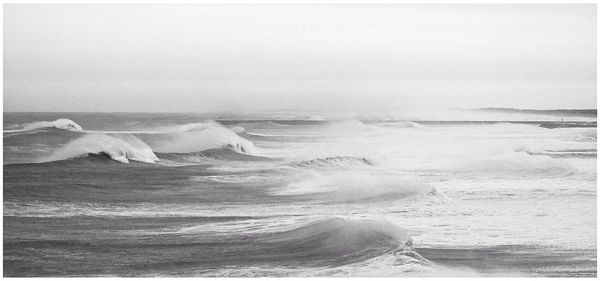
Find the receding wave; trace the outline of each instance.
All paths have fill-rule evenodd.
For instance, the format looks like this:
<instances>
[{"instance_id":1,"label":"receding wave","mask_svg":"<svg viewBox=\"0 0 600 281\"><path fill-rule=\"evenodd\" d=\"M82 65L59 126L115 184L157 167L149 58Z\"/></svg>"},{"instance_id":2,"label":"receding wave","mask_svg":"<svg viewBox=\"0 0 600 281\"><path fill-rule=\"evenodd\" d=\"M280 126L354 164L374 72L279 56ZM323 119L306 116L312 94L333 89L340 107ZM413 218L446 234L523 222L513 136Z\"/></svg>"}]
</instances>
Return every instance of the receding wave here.
<instances>
[{"instance_id":1,"label":"receding wave","mask_svg":"<svg viewBox=\"0 0 600 281\"><path fill-rule=\"evenodd\" d=\"M363 166L365 165L370 166L374 165L373 161L365 157L341 156L335 156L333 157L327 157L301 161L289 163L288 165L292 167L299 168L308 168L312 169L329 168L345 168L357 166Z\"/></svg>"},{"instance_id":2,"label":"receding wave","mask_svg":"<svg viewBox=\"0 0 600 281\"><path fill-rule=\"evenodd\" d=\"M42 121L34 122L22 125L21 129L5 130L2 132L6 133L10 133L27 132L45 128L54 128L71 131L76 131L80 132L84 130L80 125L69 119L63 119L59 119L52 121Z\"/></svg>"},{"instance_id":3,"label":"receding wave","mask_svg":"<svg viewBox=\"0 0 600 281\"><path fill-rule=\"evenodd\" d=\"M153 163L159 159L149 146L133 135L124 135L114 136L103 134L88 134L72 141L53 153L51 156L40 159L39 162L46 162L64 160L91 155L106 155L113 160L128 164L130 160L149 163Z\"/></svg>"}]
</instances>

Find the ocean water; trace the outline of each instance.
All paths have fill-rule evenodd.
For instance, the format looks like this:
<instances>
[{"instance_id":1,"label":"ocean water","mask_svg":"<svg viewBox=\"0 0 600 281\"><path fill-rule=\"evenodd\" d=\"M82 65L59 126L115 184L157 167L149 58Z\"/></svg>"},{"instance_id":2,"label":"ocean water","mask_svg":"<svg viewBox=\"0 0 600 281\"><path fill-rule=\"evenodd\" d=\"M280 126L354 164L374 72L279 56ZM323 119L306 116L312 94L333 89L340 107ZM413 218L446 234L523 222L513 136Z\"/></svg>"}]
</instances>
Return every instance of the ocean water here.
<instances>
[{"instance_id":1,"label":"ocean water","mask_svg":"<svg viewBox=\"0 0 600 281\"><path fill-rule=\"evenodd\" d=\"M294 120L246 116L227 118L217 115L181 114L4 113L3 220L4 276L555 276L592 277L597 275L596 229L597 137L596 127L546 129L537 123L485 122L423 122L321 118Z\"/></svg>"}]
</instances>

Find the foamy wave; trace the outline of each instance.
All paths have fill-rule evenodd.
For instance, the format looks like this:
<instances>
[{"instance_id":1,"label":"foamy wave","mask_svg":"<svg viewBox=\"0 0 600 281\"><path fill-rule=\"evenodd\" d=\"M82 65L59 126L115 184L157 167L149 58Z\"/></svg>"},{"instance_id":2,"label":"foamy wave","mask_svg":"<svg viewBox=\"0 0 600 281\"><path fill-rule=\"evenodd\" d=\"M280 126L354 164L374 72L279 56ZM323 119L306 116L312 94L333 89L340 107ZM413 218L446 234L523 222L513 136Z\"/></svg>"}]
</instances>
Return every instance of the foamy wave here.
<instances>
[{"instance_id":1,"label":"foamy wave","mask_svg":"<svg viewBox=\"0 0 600 281\"><path fill-rule=\"evenodd\" d=\"M593 149L587 148L578 148L564 149L554 150L544 149L546 150L538 149L533 149L529 147L524 146L520 146L515 149L516 152L522 152L526 153L530 155L544 155L549 156L553 158L591 158L597 156L597 150L592 148Z\"/></svg>"},{"instance_id":2,"label":"foamy wave","mask_svg":"<svg viewBox=\"0 0 600 281\"><path fill-rule=\"evenodd\" d=\"M195 123L171 127L163 129L160 133L140 135L156 152L167 153L186 153L203 151L216 148L228 148L241 153L257 153L253 143L237 135L234 131L223 126L213 121L208 121L203 123Z\"/></svg>"},{"instance_id":3,"label":"foamy wave","mask_svg":"<svg viewBox=\"0 0 600 281\"><path fill-rule=\"evenodd\" d=\"M577 141L596 141L597 139L597 130L595 129L590 129L592 130L587 130L578 134L575 135L574 139Z\"/></svg>"},{"instance_id":4,"label":"foamy wave","mask_svg":"<svg viewBox=\"0 0 600 281\"><path fill-rule=\"evenodd\" d=\"M244 128L240 126L234 126L236 127L232 127L229 129L236 133L244 133L246 131L245 128Z\"/></svg>"},{"instance_id":5,"label":"foamy wave","mask_svg":"<svg viewBox=\"0 0 600 281\"><path fill-rule=\"evenodd\" d=\"M22 132L26 132L46 128L54 128L71 131L75 131L79 132L83 131L82 127L70 119L66 119L58 119L54 121L41 121L30 123L23 125L22 129L6 130L2 131L7 133Z\"/></svg>"},{"instance_id":6,"label":"foamy wave","mask_svg":"<svg viewBox=\"0 0 600 281\"><path fill-rule=\"evenodd\" d=\"M394 124L394 127L407 128L422 128L426 126L410 121L402 121L404 122L399 122Z\"/></svg>"},{"instance_id":7,"label":"foamy wave","mask_svg":"<svg viewBox=\"0 0 600 281\"><path fill-rule=\"evenodd\" d=\"M114 160L123 163L129 163L129 160L144 162L149 163L153 163L159 159L153 152L151 148L139 139L131 135L127 135L111 136L103 134L91 134L83 136L68 143L50 156L42 159L40 162L46 162L64 160L77 157L86 156L92 154L105 154Z\"/></svg>"},{"instance_id":8,"label":"foamy wave","mask_svg":"<svg viewBox=\"0 0 600 281\"><path fill-rule=\"evenodd\" d=\"M376 126L366 124L359 120L353 119L348 119L344 120L334 121L329 121L323 124L322 127L324 129L329 133L336 133L334 134L343 133L352 133L357 132L370 131L377 128Z\"/></svg>"},{"instance_id":9,"label":"foamy wave","mask_svg":"<svg viewBox=\"0 0 600 281\"><path fill-rule=\"evenodd\" d=\"M404 198L420 194L430 193L434 191L433 187L428 185L403 178L398 176L353 171L351 172L339 172L328 174L314 173L311 175L303 175L302 179L295 182L290 183L282 188L272 190L272 195L287 196L307 196L313 199L340 202L350 202L380 200L390 200Z\"/></svg>"},{"instance_id":10,"label":"foamy wave","mask_svg":"<svg viewBox=\"0 0 600 281\"><path fill-rule=\"evenodd\" d=\"M514 146L514 152L524 152L531 155L532 154L537 154L541 152L542 151L541 149L532 147L528 145L523 144L519 144Z\"/></svg>"},{"instance_id":11,"label":"foamy wave","mask_svg":"<svg viewBox=\"0 0 600 281\"><path fill-rule=\"evenodd\" d=\"M328 168L346 168L355 166L366 165L370 166L374 165L372 161L364 157L339 156L332 157L320 158L290 163L289 166L297 168L309 168L313 169Z\"/></svg>"},{"instance_id":12,"label":"foamy wave","mask_svg":"<svg viewBox=\"0 0 600 281\"><path fill-rule=\"evenodd\" d=\"M487 159L477 159L469 160L451 168L450 170L454 170L466 172L483 172L494 175L505 175L534 176L538 175L557 176L562 176L574 174L578 170L568 163L562 160L553 158L546 155L531 155L527 152L522 150L518 152L501 154Z\"/></svg>"}]
</instances>

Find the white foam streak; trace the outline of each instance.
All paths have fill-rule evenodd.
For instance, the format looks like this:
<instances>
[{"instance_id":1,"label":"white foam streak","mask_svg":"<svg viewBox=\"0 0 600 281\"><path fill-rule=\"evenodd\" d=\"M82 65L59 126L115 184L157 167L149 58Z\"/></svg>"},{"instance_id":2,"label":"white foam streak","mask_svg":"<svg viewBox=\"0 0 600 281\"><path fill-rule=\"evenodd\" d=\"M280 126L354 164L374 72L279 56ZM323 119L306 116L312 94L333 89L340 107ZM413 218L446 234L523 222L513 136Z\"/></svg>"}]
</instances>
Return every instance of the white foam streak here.
<instances>
[{"instance_id":1,"label":"white foam streak","mask_svg":"<svg viewBox=\"0 0 600 281\"><path fill-rule=\"evenodd\" d=\"M382 174L371 171L362 172L356 171L350 171L346 172L319 173L319 172L308 173L302 176L303 180L296 180L281 188L276 189L272 191L272 195L308 195L335 201L348 202L381 198L398 198L407 197L421 193L431 192L434 188L426 184L395 175Z\"/></svg>"}]
</instances>

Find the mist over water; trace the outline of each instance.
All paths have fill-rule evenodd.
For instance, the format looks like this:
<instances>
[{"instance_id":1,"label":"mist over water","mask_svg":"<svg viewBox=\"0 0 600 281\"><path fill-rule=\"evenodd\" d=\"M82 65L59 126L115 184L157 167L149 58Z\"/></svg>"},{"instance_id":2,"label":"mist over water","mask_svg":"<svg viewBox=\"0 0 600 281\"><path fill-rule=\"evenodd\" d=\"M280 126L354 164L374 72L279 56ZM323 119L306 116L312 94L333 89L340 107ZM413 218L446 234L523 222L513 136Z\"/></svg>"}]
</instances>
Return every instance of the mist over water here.
<instances>
[{"instance_id":1,"label":"mist over water","mask_svg":"<svg viewBox=\"0 0 600 281\"><path fill-rule=\"evenodd\" d=\"M544 109L553 108L594 108L596 103L596 7L592 4L558 5L547 4L523 5L374 4L308 5L286 3L282 5L150 5L7 5L5 9L4 80L4 111L163 112L234 112L248 114L277 110L286 115L295 110L329 112L337 111L372 114L397 107L413 111L429 111L433 107L510 107Z\"/></svg>"},{"instance_id":2,"label":"mist over water","mask_svg":"<svg viewBox=\"0 0 600 281\"><path fill-rule=\"evenodd\" d=\"M3 6L3 276L198 276L203 277L392 276L504 276L597 277L597 25L596 4L476 5L374 3L294 4L128 4L56 5L8 4Z\"/></svg>"},{"instance_id":3,"label":"mist over water","mask_svg":"<svg viewBox=\"0 0 600 281\"><path fill-rule=\"evenodd\" d=\"M566 115L567 122L579 122L577 127L547 129L539 125L556 120L558 115L462 111L472 119L450 119L330 118L322 116L245 116L177 114L4 113L4 276L165 276L596 276L596 138L595 115Z\"/></svg>"}]
</instances>

